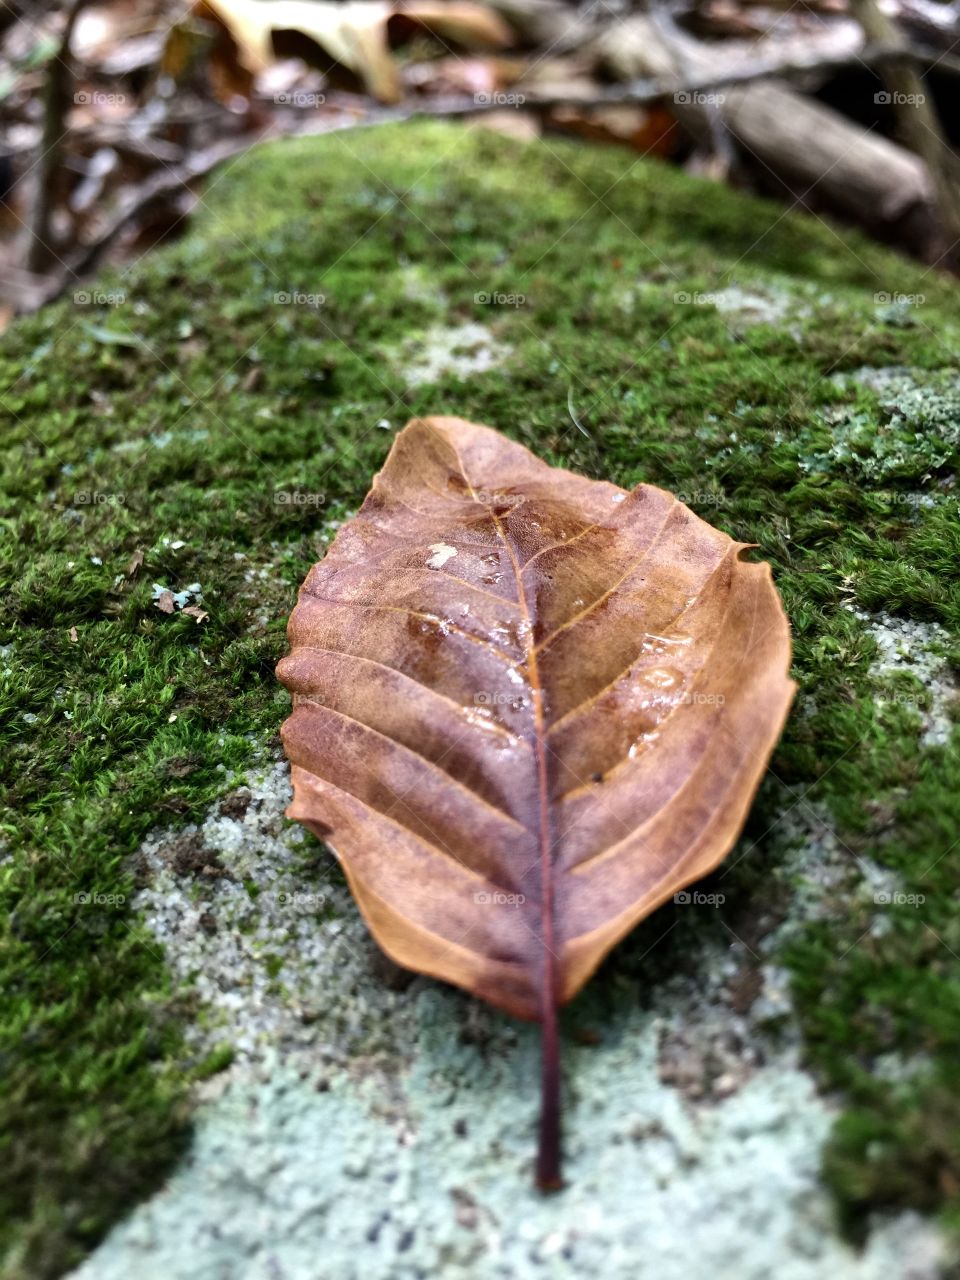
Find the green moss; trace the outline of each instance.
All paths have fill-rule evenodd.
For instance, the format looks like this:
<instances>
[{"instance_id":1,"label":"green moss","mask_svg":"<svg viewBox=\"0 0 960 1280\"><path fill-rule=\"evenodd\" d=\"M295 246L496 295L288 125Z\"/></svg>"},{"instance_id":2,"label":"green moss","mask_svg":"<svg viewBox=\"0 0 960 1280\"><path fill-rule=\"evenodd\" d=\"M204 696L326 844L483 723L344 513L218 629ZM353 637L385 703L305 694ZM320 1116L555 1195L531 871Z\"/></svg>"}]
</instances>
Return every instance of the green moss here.
<instances>
[{"instance_id":1,"label":"green moss","mask_svg":"<svg viewBox=\"0 0 960 1280\"><path fill-rule=\"evenodd\" d=\"M645 479L683 493L695 509L772 561L794 626L802 712L792 716L730 882L745 919L783 910L774 828L787 794L829 807L847 844L899 872L905 891L925 894L924 912L893 912L883 937L869 937L869 904L811 926L789 945L808 1060L850 1103L826 1166L851 1222L877 1205L956 1206L960 1113L943 1099L960 1038L959 787L956 753L920 749L910 716L875 704L867 674L875 649L845 602L939 622L958 637L960 525L948 481L957 463L958 396L947 369L958 348L951 287L864 240L619 153L556 143L526 149L497 135L419 124L261 148L215 175L188 238L88 290L93 303L67 301L11 327L0 346L0 405L7 416L0 488L0 563L5 603L0 670L3 808L0 1071L0 1221L7 1278L51 1276L83 1253L124 1207L158 1181L181 1145L186 1088L219 1064L189 1062L178 1031L193 1012L129 908L132 855L149 828L195 820L264 743L272 744L288 702L271 675L297 586L339 520L359 503L397 428L412 413L455 412L500 426L550 460L629 485ZM510 353L495 370L409 388L404 381L403 342L436 324L482 323ZM682 971L690 929L710 926L686 921L641 961L665 927L660 914L619 951L585 999L600 1001L621 970ZM736 332L711 304L676 300L733 284L794 294L798 305L785 321ZM931 1067L894 1092L871 1070L879 1055L921 1051ZM154 583L175 593L199 583L206 621L155 607ZM877 292L926 295L905 317L875 303ZM847 377L862 366L899 366L889 378ZM931 506L899 499L919 491L934 495ZM523 294L521 306L478 299Z\"/></svg>"}]
</instances>

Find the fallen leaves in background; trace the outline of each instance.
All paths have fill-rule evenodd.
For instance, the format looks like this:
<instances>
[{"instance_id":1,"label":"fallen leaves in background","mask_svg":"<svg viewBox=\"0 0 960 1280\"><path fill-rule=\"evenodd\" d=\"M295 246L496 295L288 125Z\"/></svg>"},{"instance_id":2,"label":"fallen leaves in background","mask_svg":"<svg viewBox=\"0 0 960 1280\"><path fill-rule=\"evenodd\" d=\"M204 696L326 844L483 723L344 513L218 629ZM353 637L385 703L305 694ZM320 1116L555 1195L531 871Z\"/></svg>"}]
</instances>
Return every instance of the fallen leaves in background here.
<instances>
[{"instance_id":1,"label":"fallen leaves in background","mask_svg":"<svg viewBox=\"0 0 960 1280\"><path fill-rule=\"evenodd\" d=\"M171 6L160 0L117 0L113 4L0 9L4 65L0 75L0 324L78 285L104 261L136 257L183 228L205 175L258 140L290 134L317 133L420 114L467 117L520 138L555 132L670 160L703 174L782 197L798 184L804 206L838 213L932 263L947 257L943 211L951 213L949 157L938 190L928 176L930 157L910 150L894 134L901 122L880 77L865 70L867 39L846 0L831 0L775 13L738 0L701 0L648 12L633 0L613 10L560 0L203 0ZM901 32L943 82L960 73L958 5L891 0ZM109 326L100 326L101 341L117 341ZM946 132L960 132L948 110ZM815 98L829 88L830 103Z\"/></svg>"},{"instance_id":2,"label":"fallen leaves in background","mask_svg":"<svg viewBox=\"0 0 960 1280\"><path fill-rule=\"evenodd\" d=\"M234 77L237 87L250 84L250 77L266 70L276 60L275 42L279 33L289 36L302 36L326 56L326 70L333 64L353 73L360 85L382 103L398 103L404 94L400 72L390 48L420 31L435 35L445 48L448 41L467 50L507 48L513 33L504 21L484 5L463 0L411 0L407 3L389 3L384 0L221 0L200 0L194 11L199 17L212 19L228 31L238 64L247 74ZM315 52L301 44L298 52L309 62Z\"/></svg>"}]
</instances>

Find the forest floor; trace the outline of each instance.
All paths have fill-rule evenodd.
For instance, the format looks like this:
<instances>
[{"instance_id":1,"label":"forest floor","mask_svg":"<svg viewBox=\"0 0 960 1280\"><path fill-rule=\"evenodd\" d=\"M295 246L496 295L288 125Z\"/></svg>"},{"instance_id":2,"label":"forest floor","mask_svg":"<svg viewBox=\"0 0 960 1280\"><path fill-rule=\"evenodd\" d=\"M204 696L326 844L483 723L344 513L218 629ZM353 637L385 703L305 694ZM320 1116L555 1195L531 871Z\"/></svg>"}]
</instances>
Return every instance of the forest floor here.
<instances>
[{"instance_id":1,"label":"forest floor","mask_svg":"<svg viewBox=\"0 0 960 1280\"><path fill-rule=\"evenodd\" d=\"M0 1276L39 1280L80 1262L83 1280L204 1278L313 1280L321 1247L336 1279L443 1275L664 1277L935 1278L953 1258L960 1180L960 1102L954 1084L960 1033L960 787L955 684L960 648L960 386L954 286L856 235L615 151L421 123L262 146L213 174L187 237L10 327L0 345L3 620L0 653L4 802L0 856L0 980L8 996L0 1032ZM642 923L565 1014L569 1190L545 1201L529 1189L536 1105L535 1032L422 977L407 984L383 968L327 852L281 816L288 785L277 733L290 701L272 674L299 582L364 494L405 420L448 412L498 427L550 461L625 485L657 483L771 563L793 627L798 698L740 844L701 891L723 903L670 905Z\"/></svg>"}]
</instances>

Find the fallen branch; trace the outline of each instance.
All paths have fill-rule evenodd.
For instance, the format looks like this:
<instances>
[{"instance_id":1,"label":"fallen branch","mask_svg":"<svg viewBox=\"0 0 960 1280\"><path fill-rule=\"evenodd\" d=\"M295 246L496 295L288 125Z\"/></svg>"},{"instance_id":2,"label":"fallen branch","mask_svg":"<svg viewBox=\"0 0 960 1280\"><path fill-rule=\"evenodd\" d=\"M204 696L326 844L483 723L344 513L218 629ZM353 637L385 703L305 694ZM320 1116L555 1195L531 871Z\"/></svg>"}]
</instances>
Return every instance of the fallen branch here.
<instances>
[{"instance_id":1,"label":"fallen branch","mask_svg":"<svg viewBox=\"0 0 960 1280\"><path fill-rule=\"evenodd\" d=\"M960 58L942 55L899 42L871 42L858 51L849 51L833 55L818 53L809 57L796 57L785 60L758 60L721 71L711 71L685 77L682 82L676 78L638 77L607 88L577 105L590 106L629 104L648 105L680 94L693 95L751 83L763 79L790 79L816 72L837 70L856 65L877 69L891 58L903 58L920 67L936 67L938 71L960 76ZM529 98L525 104L528 109L565 104L566 100L560 95Z\"/></svg>"},{"instance_id":2,"label":"fallen branch","mask_svg":"<svg viewBox=\"0 0 960 1280\"><path fill-rule=\"evenodd\" d=\"M222 141L196 153L184 163L157 170L138 187L126 193L111 216L92 242L83 248L68 265L67 276L76 278L88 273L97 266L104 254L132 222L144 214L151 206L190 187L194 183L225 161L245 152L257 143L268 139L262 134L253 139L246 135ZM66 277L54 296L59 296L68 283Z\"/></svg>"},{"instance_id":3,"label":"fallen branch","mask_svg":"<svg viewBox=\"0 0 960 1280\"><path fill-rule=\"evenodd\" d=\"M790 87L783 75L756 75L757 67L716 70L710 52L696 41L684 41L688 63L700 71L695 89L675 91L676 110L695 116L713 103L762 183L773 181L799 204L839 209L880 233L907 242L914 251L929 261L938 260L945 246L939 228L934 183L921 157ZM611 69L625 77L652 70L662 79L664 55L676 66L675 58L648 17L635 15L605 51ZM849 50L812 61L792 61L788 70L811 70L817 65L878 64L892 55L903 56L902 44L872 42L865 49ZM629 93L638 83L633 78L621 87Z\"/></svg>"},{"instance_id":4,"label":"fallen branch","mask_svg":"<svg viewBox=\"0 0 960 1280\"><path fill-rule=\"evenodd\" d=\"M455 116L480 114L501 109L505 97L511 107L523 111L534 111L573 105L584 108L618 105L652 105L667 99L683 98L767 79L789 79L822 71L830 71L856 65L877 68L892 57L902 57L921 67L936 67L937 71L960 76L960 58L942 55L897 42L893 43L871 43L860 50L832 55L819 54L785 60L757 60L741 66L685 76L643 76L605 87L592 94L574 99L561 92L541 93L525 88L521 79L509 94L482 94L483 100L456 95L431 99L422 104L370 109L368 98L345 93L327 94L326 105L365 112L374 123L398 122L421 116ZM308 128L304 132L326 132L324 127Z\"/></svg>"},{"instance_id":5,"label":"fallen branch","mask_svg":"<svg viewBox=\"0 0 960 1280\"><path fill-rule=\"evenodd\" d=\"M901 52L891 52L879 62L879 71L887 87L898 125L898 131L907 147L923 160L936 188L938 209L943 227L952 245L960 239L960 185L957 180L957 158L950 150L929 95L915 65ZM875 0L851 0L853 12L859 20L868 39L889 44L895 42L896 25L878 6Z\"/></svg>"},{"instance_id":6,"label":"fallen branch","mask_svg":"<svg viewBox=\"0 0 960 1280\"><path fill-rule=\"evenodd\" d=\"M823 204L847 212L866 225L898 225L921 209L927 210L926 225L933 208L933 186L921 158L874 132L868 132L831 109L776 82L768 81L729 89L721 109L724 120L745 150L782 183L799 203Z\"/></svg>"}]
</instances>

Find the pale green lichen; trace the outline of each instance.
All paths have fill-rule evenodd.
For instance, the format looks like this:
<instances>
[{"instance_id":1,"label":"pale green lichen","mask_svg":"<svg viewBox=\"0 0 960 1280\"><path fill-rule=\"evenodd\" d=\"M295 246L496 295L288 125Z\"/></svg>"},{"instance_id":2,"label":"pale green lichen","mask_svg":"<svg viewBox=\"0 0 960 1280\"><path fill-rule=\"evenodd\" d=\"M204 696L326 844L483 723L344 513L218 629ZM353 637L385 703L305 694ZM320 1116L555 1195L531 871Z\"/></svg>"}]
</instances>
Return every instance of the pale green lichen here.
<instances>
[{"instance_id":1,"label":"pale green lichen","mask_svg":"<svg viewBox=\"0 0 960 1280\"><path fill-rule=\"evenodd\" d=\"M928 482L934 478L931 474L947 466L955 455L960 436L960 378L950 369L928 376L902 369L862 369L834 380L843 391L863 385L876 395L876 409L868 410L837 406L823 413L834 440L824 453L813 453L800 462L804 470L812 474L831 469L874 482L919 477Z\"/></svg>"},{"instance_id":2,"label":"pale green lichen","mask_svg":"<svg viewBox=\"0 0 960 1280\"><path fill-rule=\"evenodd\" d=\"M381 979L372 942L329 862L312 869L290 853L304 846L281 819L290 788L284 765L254 775L192 833L152 837L141 851L149 881L135 902L175 971L217 1015L192 1029L194 1044L229 1044L235 1053L229 1071L206 1086L192 1150L159 1194L134 1212L74 1275L75 1280L182 1280L279 1276L286 1280L314 1280L319 1255L328 1274L352 1280L443 1274L462 1280L494 1271L506 1280L605 1273L615 1280L736 1274L742 1280L785 1274L800 1280L937 1280L952 1251L936 1230L909 1213L878 1223L860 1252L836 1236L830 1199L819 1180L822 1147L837 1111L798 1062L799 1036L783 971L769 964L754 970L749 947L715 938L694 955L687 974L661 983L645 1009L638 1008L640 981L621 985L614 1010L589 1047L566 1044L566 1189L559 1197L540 1197L529 1184L529 1165L535 1134L536 1033L423 978L392 992ZM791 857L835 911L850 871L836 837L822 824L803 834ZM789 907L795 928L819 909L800 894ZM816 845L841 869L826 879L814 868ZM688 906L690 913L726 914L725 894L714 892L709 907ZM762 944L764 951L782 945L783 927ZM186 862L203 883L191 896ZM746 1001L744 983L753 973L758 979Z\"/></svg>"}]
</instances>

